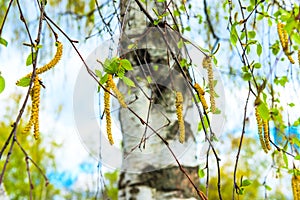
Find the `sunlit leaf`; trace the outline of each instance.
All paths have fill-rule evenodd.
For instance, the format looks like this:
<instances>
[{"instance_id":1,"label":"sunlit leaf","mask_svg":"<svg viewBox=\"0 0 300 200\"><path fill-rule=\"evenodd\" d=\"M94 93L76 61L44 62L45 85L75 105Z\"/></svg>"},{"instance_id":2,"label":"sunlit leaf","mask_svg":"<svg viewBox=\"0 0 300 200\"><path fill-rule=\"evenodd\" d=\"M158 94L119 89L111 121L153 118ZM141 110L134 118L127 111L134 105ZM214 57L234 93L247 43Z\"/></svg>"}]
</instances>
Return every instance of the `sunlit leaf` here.
<instances>
[{"instance_id":1,"label":"sunlit leaf","mask_svg":"<svg viewBox=\"0 0 300 200\"><path fill-rule=\"evenodd\" d=\"M261 102L258 106L258 111L263 120L268 120L269 118L269 110L267 104L265 102Z\"/></svg>"},{"instance_id":2,"label":"sunlit leaf","mask_svg":"<svg viewBox=\"0 0 300 200\"><path fill-rule=\"evenodd\" d=\"M129 60L125 59L122 59L121 61L120 59L120 63L122 67L126 70L133 70L133 68Z\"/></svg>"},{"instance_id":3,"label":"sunlit leaf","mask_svg":"<svg viewBox=\"0 0 300 200\"><path fill-rule=\"evenodd\" d=\"M108 74L106 73L105 75L100 78L100 84L103 84L107 82L108 78Z\"/></svg>"},{"instance_id":4,"label":"sunlit leaf","mask_svg":"<svg viewBox=\"0 0 300 200\"><path fill-rule=\"evenodd\" d=\"M0 37L0 44L5 45L3 46L7 47L8 43L4 38Z\"/></svg>"},{"instance_id":5,"label":"sunlit leaf","mask_svg":"<svg viewBox=\"0 0 300 200\"><path fill-rule=\"evenodd\" d=\"M33 60L37 59L36 58L36 52L33 52L29 54L26 60L26 66L28 66L32 64Z\"/></svg>"},{"instance_id":6,"label":"sunlit leaf","mask_svg":"<svg viewBox=\"0 0 300 200\"><path fill-rule=\"evenodd\" d=\"M96 76L100 78L102 77L102 72L101 71L96 69L95 72Z\"/></svg>"},{"instance_id":7,"label":"sunlit leaf","mask_svg":"<svg viewBox=\"0 0 300 200\"><path fill-rule=\"evenodd\" d=\"M253 66L253 67L258 69L261 68L261 64L259 63L255 63Z\"/></svg>"},{"instance_id":8,"label":"sunlit leaf","mask_svg":"<svg viewBox=\"0 0 300 200\"><path fill-rule=\"evenodd\" d=\"M262 48L261 43L260 45L258 42L256 51L258 56L260 56L262 52Z\"/></svg>"},{"instance_id":9,"label":"sunlit leaf","mask_svg":"<svg viewBox=\"0 0 300 200\"><path fill-rule=\"evenodd\" d=\"M255 39L256 33L255 31L254 31L248 31L248 34L249 38L253 39L254 37Z\"/></svg>"},{"instance_id":10,"label":"sunlit leaf","mask_svg":"<svg viewBox=\"0 0 300 200\"><path fill-rule=\"evenodd\" d=\"M198 170L198 174L199 178L203 178L205 176L205 172L204 169L200 169L200 167Z\"/></svg>"},{"instance_id":11,"label":"sunlit leaf","mask_svg":"<svg viewBox=\"0 0 300 200\"><path fill-rule=\"evenodd\" d=\"M2 93L5 88L5 78L4 80L3 76L0 75L0 93Z\"/></svg>"},{"instance_id":12,"label":"sunlit leaf","mask_svg":"<svg viewBox=\"0 0 300 200\"><path fill-rule=\"evenodd\" d=\"M124 76L122 79L126 85L133 87L135 87L135 83L130 79L129 78Z\"/></svg>"},{"instance_id":13,"label":"sunlit leaf","mask_svg":"<svg viewBox=\"0 0 300 200\"><path fill-rule=\"evenodd\" d=\"M293 158L296 160L300 160L300 155L298 155Z\"/></svg>"},{"instance_id":14,"label":"sunlit leaf","mask_svg":"<svg viewBox=\"0 0 300 200\"><path fill-rule=\"evenodd\" d=\"M252 181L248 179L246 179L242 181L242 185L241 186L245 187L251 185L252 183Z\"/></svg>"},{"instance_id":15,"label":"sunlit leaf","mask_svg":"<svg viewBox=\"0 0 300 200\"><path fill-rule=\"evenodd\" d=\"M287 156L285 152L282 153L284 154L282 154L285 165L286 168L288 168L288 160Z\"/></svg>"},{"instance_id":16,"label":"sunlit leaf","mask_svg":"<svg viewBox=\"0 0 300 200\"><path fill-rule=\"evenodd\" d=\"M251 73L247 72L243 74L243 80L248 81L250 80L252 76Z\"/></svg>"},{"instance_id":17,"label":"sunlit leaf","mask_svg":"<svg viewBox=\"0 0 300 200\"><path fill-rule=\"evenodd\" d=\"M31 79L26 77L21 78L23 79L19 79L21 80L17 82L17 85L22 87L26 87L29 86L30 82Z\"/></svg>"},{"instance_id":18,"label":"sunlit leaf","mask_svg":"<svg viewBox=\"0 0 300 200\"><path fill-rule=\"evenodd\" d=\"M266 190L271 191L272 189L270 186L266 185L265 186Z\"/></svg>"},{"instance_id":19,"label":"sunlit leaf","mask_svg":"<svg viewBox=\"0 0 300 200\"><path fill-rule=\"evenodd\" d=\"M237 25L233 25L231 28L230 35L230 40L233 46L235 46L238 40L238 36L235 26Z\"/></svg>"}]
</instances>

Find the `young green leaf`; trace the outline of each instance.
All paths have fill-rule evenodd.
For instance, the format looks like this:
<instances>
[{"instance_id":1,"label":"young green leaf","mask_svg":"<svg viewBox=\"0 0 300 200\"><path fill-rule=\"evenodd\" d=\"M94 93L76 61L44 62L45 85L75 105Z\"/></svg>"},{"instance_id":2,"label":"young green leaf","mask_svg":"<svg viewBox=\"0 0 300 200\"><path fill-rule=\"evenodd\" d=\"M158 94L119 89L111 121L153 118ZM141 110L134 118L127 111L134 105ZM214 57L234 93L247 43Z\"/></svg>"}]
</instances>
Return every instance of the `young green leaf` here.
<instances>
[{"instance_id":1,"label":"young green leaf","mask_svg":"<svg viewBox=\"0 0 300 200\"><path fill-rule=\"evenodd\" d=\"M298 155L293 158L296 160L300 160L300 155Z\"/></svg>"},{"instance_id":2,"label":"young green leaf","mask_svg":"<svg viewBox=\"0 0 300 200\"><path fill-rule=\"evenodd\" d=\"M296 105L293 103L289 103L288 106L290 107L294 107Z\"/></svg>"},{"instance_id":3,"label":"young green leaf","mask_svg":"<svg viewBox=\"0 0 300 200\"><path fill-rule=\"evenodd\" d=\"M258 69L261 68L261 64L259 63L255 63L253 66L253 67Z\"/></svg>"},{"instance_id":4,"label":"young green leaf","mask_svg":"<svg viewBox=\"0 0 300 200\"><path fill-rule=\"evenodd\" d=\"M248 179L244 179L246 180L243 180L241 186L245 187L251 185L252 183L252 181Z\"/></svg>"},{"instance_id":5,"label":"young green leaf","mask_svg":"<svg viewBox=\"0 0 300 200\"><path fill-rule=\"evenodd\" d=\"M5 88L5 80L0 74L0 93L2 93Z\"/></svg>"},{"instance_id":6,"label":"young green leaf","mask_svg":"<svg viewBox=\"0 0 300 200\"><path fill-rule=\"evenodd\" d=\"M5 45L3 46L7 47L8 43L4 38L0 37L0 44Z\"/></svg>"},{"instance_id":7,"label":"young green leaf","mask_svg":"<svg viewBox=\"0 0 300 200\"><path fill-rule=\"evenodd\" d=\"M108 74L106 73L105 75L100 78L100 84L103 84L107 82L108 78Z\"/></svg>"},{"instance_id":8,"label":"young green leaf","mask_svg":"<svg viewBox=\"0 0 300 200\"><path fill-rule=\"evenodd\" d=\"M26 61L26 66L28 66L32 64L33 60L37 59L36 58L36 52L32 52L34 53L30 53L27 58Z\"/></svg>"},{"instance_id":9,"label":"young green leaf","mask_svg":"<svg viewBox=\"0 0 300 200\"><path fill-rule=\"evenodd\" d=\"M120 63L122 67L126 70L133 70L133 68L129 60L125 59L122 59L121 61L120 59Z\"/></svg>"},{"instance_id":10,"label":"young green leaf","mask_svg":"<svg viewBox=\"0 0 300 200\"><path fill-rule=\"evenodd\" d=\"M208 126L208 121L206 117L207 116L203 116L203 122L206 129ZM198 131L201 131L203 128L201 120L198 124Z\"/></svg>"},{"instance_id":11,"label":"young green leaf","mask_svg":"<svg viewBox=\"0 0 300 200\"><path fill-rule=\"evenodd\" d=\"M135 87L135 83L130 79L129 78L124 76L122 79L125 84L132 87Z\"/></svg>"},{"instance_id":12,"label":"young green leaf","mask_svg":"<svg viewBox=\"0 0 300 200\"><path fill-rule=\"evenodd\" d=\"M263 103L260 103L258 107L258 111L263 120L268 120L269 118L269 110L266 103L265 102L261 102Z\"/></svg>"},{"instance_id":13,"label":"young green leaf","mask_svg":"<svg viewBox=\"0 0 300 200\"><path fill-rule=\"evenodd\" d=\"M236 46L236 44L238 40L238 36L235 26L236 28L236 24L232 25L230 33L230 40L233 46Z\"/></svg>"},{"instance_id":14,"label":"young green leaf","mask_svg":"<svg viewBox=\"0 0 300 200\"><path fill-rule=\"evenodd\" d=\"M101 71L96 69L95 72L96 76L100 78L101 80L102 76L102 72Z\"/></svg>"},{"instance_id":15,"label":"young green leaf","mask_svg":"<svg viewBox=\"0 0 300 200\"><path fill-rule=\"evenodd\" d=\"M203 178L205 175L204 169L200 169L199 167L198 172L198 174L199 178Z\"/></svg>"},{"instance_id":16,"label":"young green leaf","mask_svg":"<svg viewBox=\"0 0 300 200\"><path fill-rule=\"evenodd\" d=\"M272 189L270 186L266 185L265 186L266 190L271 191Z\"/></svg>"},{"instance_id":17,"label":"young green leaf","mask_svg":"<svg viewBox=\"0 0 300 200\"><path fill-rule=\"evenodd\" d=\"M282 153L284 154L282 154L285 165L286 168L288 168L288 160L287 156L285 152Z\"/></svg>"},{"instance_id":18,"label":"young green leaf","mask_svg":"<svg viewBox=\"0 0 300 200\"><path fill-rule=\"evenodd\" d=\"M253 39L254 37L255 39L256 33L255 31L254 31L248 31L248 34L249 38Z\"/></svg>"},{"instance_id":19,"label":"young green leaf","mask_svg":"<svg viewBox=\"0 0 300 200\"><path fill-rule=\"evenodd\" d=\"M183 44L184 44L182 39L181 38L177 44L177 46L179 49L182 48Z\"/></svg>"},{"instance_id":20,"label":"young green leaf","mask_svg":"<svg viewBox=\"0 0 300 200\"><path fill-rule=\"evenodd\" d=\"M262 48L261 44L257 43L257 47L256 52L257 50L257 55L260 56L262 52Z\"/></svg>"},{"instance_id":21,"label":"young green leaf","mask_svg":"<svg viewBox=\"0 0 300 200\"><path fill-rule=\"evenodd\" d=\"M25 87L29 86L30 82L31 79L26 77L24 77L19 81L17 82L17 86Z\"/></svg>"},{"instance_id":22,"label":"young green leaf","mask_svg":"<svg viewBox=\"0 0 300 200\"><path fill-rule=\"evenodd\" d=\"M122 79L124 77L125 73L125 69L124 68L120 68L118 72L117 71L117 76Z\"/></svg>"},{"instance_id":23,"label":"young green leaf","mask_svg":"<svg viewBox=\"0 0 300 200\"><path fill-rule=\"evenodd\" d=\"M243 74L243 80L248 81L250 80L252 76L251 73L247 72Z\"/></svg>"}]
</instances>

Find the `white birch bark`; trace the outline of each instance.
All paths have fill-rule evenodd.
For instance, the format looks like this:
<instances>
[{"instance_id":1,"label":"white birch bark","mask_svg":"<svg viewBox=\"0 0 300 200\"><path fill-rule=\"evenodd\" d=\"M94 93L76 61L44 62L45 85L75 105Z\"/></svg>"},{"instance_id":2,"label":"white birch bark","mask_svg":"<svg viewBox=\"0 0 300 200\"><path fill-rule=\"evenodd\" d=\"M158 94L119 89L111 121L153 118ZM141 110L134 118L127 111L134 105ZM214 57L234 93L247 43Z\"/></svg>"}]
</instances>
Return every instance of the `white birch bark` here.
<instances>
[{"instance_id":1,"label":"white birch bark","mask_svg":"<svg viewBox=\"0 0 300 200\"><path fill-rule=\"evenodd\" d=\"M136 113L162 136L168 143L180 162L186 169L192 180L197 180L197 166L198 164L197 151L194 134L197 130L198 118L192 116L197 116L191 108L192 100L184 80L176 70L171 74L170 67L166 65L167 61L166 47L161 35L155 31L147 36L147 40L142 43L140 39L144 37L147 24L146 17L134 1L123 0L121 3L121 13L124 27L123 32L121 49L126 49L127 45L135 41L138 45L137 49L147 48L147 62L152 62L147 65L140 66L138 62L133 59L134 52L128 57L134 65L134 71L130 78L135 80L139 87L132 88L129 90L127 86L119 84L121 92L126 95L127 102L133 101L129 106ZM122 133L123 135L123 154L125 158L122 164L122 170L119 183L119 199L124 200L151 200L158 199L163 200L192 199L196 199L197 195L188 181L188 180L178 168L178 166L167 147L157 135L144 124L127 109L121 109L119 114ZM178 142L179 135L177 119L176 115L174 89L181 91L184 95L184 107L186 138L185 142L182 144ZM156 64L160 65L157 71L153 70L150 76L153 82L158 82L167 88L161 92L163 97L160 98L160 103L157 103L150 108L149 120L147 119L150 101L147 98L161 93L156 89L153 93L153 89L157 88L154 83L151 88L145 79L145 73ZM147 1L147 6L145 6L150 14L155 18L152 11L154 7L158 10L163 10L163 4L157 4L152 1ZM139 144L146 130L146 136L153 135L146 140L145 150L142 143L141 150L135 147ZM170 119L170 124L162 129L160 128L168 123ZM176 49L177 41L171 45ZM144 63L143 56L141 56L141 62ZM170 81L170 74L174 79ZM145 52L142 50L137 53ZM144 67L143 70L138 70Z\"/></svg>"}]
</instances>

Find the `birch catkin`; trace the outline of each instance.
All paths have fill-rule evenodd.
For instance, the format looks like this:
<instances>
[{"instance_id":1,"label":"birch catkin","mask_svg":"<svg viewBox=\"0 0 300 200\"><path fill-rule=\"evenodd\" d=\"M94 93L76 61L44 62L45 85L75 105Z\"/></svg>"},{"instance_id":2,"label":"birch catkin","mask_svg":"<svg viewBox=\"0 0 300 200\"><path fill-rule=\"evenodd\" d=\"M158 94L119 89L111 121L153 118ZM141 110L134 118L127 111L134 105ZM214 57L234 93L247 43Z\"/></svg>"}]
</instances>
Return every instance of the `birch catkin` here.
<instances>
[{"instance_id":1,"label":"birch catkin","mask_svg":"<svg viewBox=\"0 0 300 200\"><path fill-rule=\"evenodd\" d=\"M200 86L197 82L196 84L195 82L194 87L197 92L200 99L200 101L205 111L206 110L207 112L208 106L204 96L205 92Z\"/></svg>"},{"instance_id":2,"label":"birch catkin","mask_svg":"<svg viewBox=\"0 0 300 200\"><path fill-rule=\"evenodd\" d=\"M292 187L293 194L294 198L294 200L300 200L300 176L297 176L293 175L291 183Z\"/></svg>"},{"instance_id":3,"label":"birch catkin","mask_svg":"<svg viewBox=\"0 0 300 200\"><path fill-rule=\"evenodd\" d=\"M107 85L108 83L110 87L116 96L120 104L123 108L127 108L127 104L126 104L123 96L115 84L113 80L112 74L108 74L108 76Z\"/></svg>"},{"instance_id":4,"label":"birch catkin","mask_svg":"<svg viewBox=\"0 0 300 200\"><path fill-rule=\"evenodd\" d=\"M262 119L259 114L257 106L255 108L255 114L257 123L258 131L259 139L263 150L264 150L267 154L268 150L265 143L262 131L263 129L263 123Z\"/></svg>"},{"instance_id":5,"label":"birch catkin","mask_svg":"<svg viewBox=\"0 0 300 200\"><path fill-rule=\"evenodd\" d=\"M290 62L290 63L295 64L295 62L291 55L291 53L289 51L289 47L288 34L286 30L284 28L285 25L281 23L278 23L277 26L277 30L280 42L284 52Z\"/></svg>"},{"instance_id":6,"label":"birch catkin","mask_svg":"<svg viewBox=\"0 0 300 200\"><path fill-rule=\"evenodd\" d=\"M108 139L110 144L113 145L114 143L112 135L112 125L111 121L110 106L110 92L109 94L110 89L110 85L107 81L106 88L107 91L104 92L104 111L106 118L106 128Z\"/></svg>"},{"instance_id":7,"label":"birch catkin","mask_svg":"<svg viewBox=\"0 0 300 200\"><path fill-rule=\"evenodd\" d=\"M271 150L271 148L269 136L269 129L268 120L263 120L262 124L263 122L264 136L265 145L267 149L267 150Z\"/></svg>"},{"instance_id":8,"label":"birch catkin","mask_svg":"<svg viewBox=\"0 0 300 200\"><path fill-rule=\"evenodd\" d=\"M45 65L41 67L36 69L36 75L41 74L49 70L55 66L60 60L62 56L63 50L63 46L61 42L57 41L56 43L57 45L57 49L55 54L53 58L50 62ZM22 78L31 78L32 74L32 73L33 72L29 73L24 77ZM18 80L16 84L18 85L19 81L22 79Z\"/></svg>"},{"instance_id":9,"label":"birch catkin","mask_svg":"<svg viewBox=\"0 0 300 200\"><path fill-rule=\"evenodd\" d=\"M183 98L182 93L177 91L176 94L176 102L175 102L177 118L179 126L179 133L180 131L179 139L180 143L183 143L185 140L185 129L183 115Z\"/></svg>"},{"instance_id":10,"label":"birch catkin","mask_svg":"<svg viewBox=\"0 0 300 200\"><path fill-rule=\"evenodd\" d=\"M35 139L39 139L39 114L40 96L40 87L41 89L40 81L38 76L36 76L33 83L33 87L31 91L32 104L31 113L30 119L28 123L23 131L23 133L25 133L29 132L33 124L34 128L34 137Z\"/></svg>"},{"instance_id":11,"label":"birch catkin","mask_svg":"<svg viewBox=\"0 0 300 200\"><path fill-rule=\"evenodd\" d=\"M208 56L203 59L203 64L202 62L203 67L207 69L208 77L208 83L209 87L210 99L211 109L212 113L215 113L216 111L215 99L214 82L214 77L212 65L211 61L211 57Z\"/></svg>"}]
</instances>

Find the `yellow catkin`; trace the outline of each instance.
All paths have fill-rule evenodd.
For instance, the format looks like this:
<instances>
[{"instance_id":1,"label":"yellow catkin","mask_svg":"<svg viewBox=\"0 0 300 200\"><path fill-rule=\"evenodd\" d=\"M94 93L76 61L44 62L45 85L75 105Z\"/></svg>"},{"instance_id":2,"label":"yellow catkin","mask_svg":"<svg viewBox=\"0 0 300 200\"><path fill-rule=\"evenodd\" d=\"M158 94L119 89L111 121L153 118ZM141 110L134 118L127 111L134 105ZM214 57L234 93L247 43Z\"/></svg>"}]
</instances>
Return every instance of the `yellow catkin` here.
<instances>
[{"instance_id":1,"label":"yellow catkin","mask_svg":"<svg viewBox=\"0 0 300 200\"><path fill-rule=\"evenodd\" d=\"M211 109L212 113L215 113L216 111L215 99L214 82L214 77L213 70L212 66L211 57L208 56L203 59L203 67L207 69L208 77L208 83L209 87L210 99Z\"/></svg>"},{"instance_id":2,"label":"yellow catkin","mask_svg":"<svg viewBox=\"0 0 300 200\"><path fill-rule=\"evenodd\" d=\"M177 118L179 126L179 133L180 131L179 139L180 143L183 143L185 140L185 129L183 115L183 97L182 93L177 91L176 94L176 102L175 102Z\"/></svg>"},{"instance_id":3,"label":"yellow catkin","mask_svg":"<svg viewBox=\"0 0 300 200\"><path fill-rule=\"evenodd\" d=\"M286 53L286 55L291 64L295 64L295 61L292 56L288 53Z\"/></svg>"},{"instance_id":4,"label":"yellow catkin","mask_svg":"<svg viewBox=\"0 0 300 200\"><path fill-rule=\"evenodd\" d=\"M35 139L39 139L39 116L40 98L40 88L41 90L40 80L38 76L36 76L33 82L33 86L31 91L32 105L31 111L31 115L30 119L28 123L23 131L23 133L27 133L31 128L33 124L34 127L34 137Z\"/></svg>"},{"instance_id":5,"label":"yellow catkin","mask_svg":"<svg viewBox=\"0 0 300 200\"><path fill-rule=\"evenodd\" d=\"M277 26L277 31L279 36L280 42L284 52L291 64L295 64L295 61L291 55L291 53L289 51L289 41L288 37L289 37L287 32L284 28L285 25L281 23L278 23Z\"/></svg>"},{"instance_id":6,"label":"yellow catkin","mask_svg":"<svg viewBox=\"0 0 300 200\"><path fill-rule=\"evenodd\" d=\"M271 150L271 148L269 136L269 129L268 120L263 120L264 137L265 145L267 149L267 150Z\"/></svg>"},{"instance_id":7,"label":"yellow catkin","mask_svg":"<svg viewBox=\"0 0 300 200\"><path fill-rule=\"evenodd\" d=\"M127 104L126 104L123 96L119 90L118 89L113 80L112 74L108 74L108 76L107 85L108 83L110 87L116 96L120 104L123 108L127 108Z\"/></svg>"},{"instance_id":8,"label":"yellow catkin","mask_svg":"<svg viewBox=\"0 0 300 200\"><path fill-rule=\"evenodd\" d=\"M104 92L104 110L106 118L106 128L108 139L110 144L113 145L114 143L112 135L112 125L111 121L110 104L110 92L109 94L110 88L110 84L106 84L106 90L108 90Z\"/></svg>"},{"instance_id":9,"label":"yellow catkin","mask_svg":"<svg viewBox=\"0 0 300 200\"><path fill-rule=\"evenodd\" d=\"M33 121L32 114L29 121L22 132L24 134L28 133L30 130L33 124Z\"/></svg>"},{"instance_id":10,"label":"yellow catkin","mask_svg":"<svg viewBox=\"0 0 300 200\"><path fill-rule=\"evenodd\" d=\"M293 194L294 198L294 200L300 200L300 177L298 176L293 175L291 183L292 187Z\"/></svg>"},{"instance_id":11,"label":"yellow catkin","mask_svg":"<svg viewBox=\"0 0 300 200\"><path fill-rule=\"evenodd\" d=\"M284 25L282 23L278 23L277 26L277 30L280 42L283 49L283 50L287 50L288 40L288 36L285 30L284 29Z\"/></svg>"},{"instance_id":12,"label":"yellow catkin","mask_svg":"<svg viewBox=\"0 0 300 200\"><path fill-rule=\"evenodd\" d=\"M33 113L34 129L34 135L35 139L38 139L39 137L39 114L40 96L40 87L41 89L40 81L38 77L39 76L36 76L34 82L32 98L32 109Z\"/></svg>"},{"instance_id":13,"label":"yellow catkin","mask_svg":"<svg viewBox=\"0 0 300 200\"><path fill-rule=\"evenodd\" d=\"M200 86L197 82L196 84L195 82L194 87L197 92L200 99L200 101L205 111L206 110L208 109L208 106L204 96L205 92Z\"/></svg>"},{"instance_id":14,"label":"yellow catkin","mask_svg":"<svg viewBox=\"0 0 300 200\"><path fill-rule=\"evenodd\" d=\"M63 50L63 46L61 42L57 41L56 44L57 42L57 50L55 55L51 61L47 64L41 67L42 68L37 68L36 71L36 75L41 74L51 69L52 68L58 63L62 56ZM31 78L32 74L32 73L33 72L29 73L24 77L22 78ZM18 80L16 84L18 85L19 81L22 79Z\"/></svg>"},{"instance_id":15,"label":"yellow catkin","mask_svg":"<svg viewBox=\"0 0 300 200\"><path fill-rule=\"evenodd\" d=\"M262 148L267 154L268 150L265 143L262 132L263 128L263 122L259 114L257 106L255 108L255 114L257 123L259 138Z\"/></svg>"}]
</instances>

